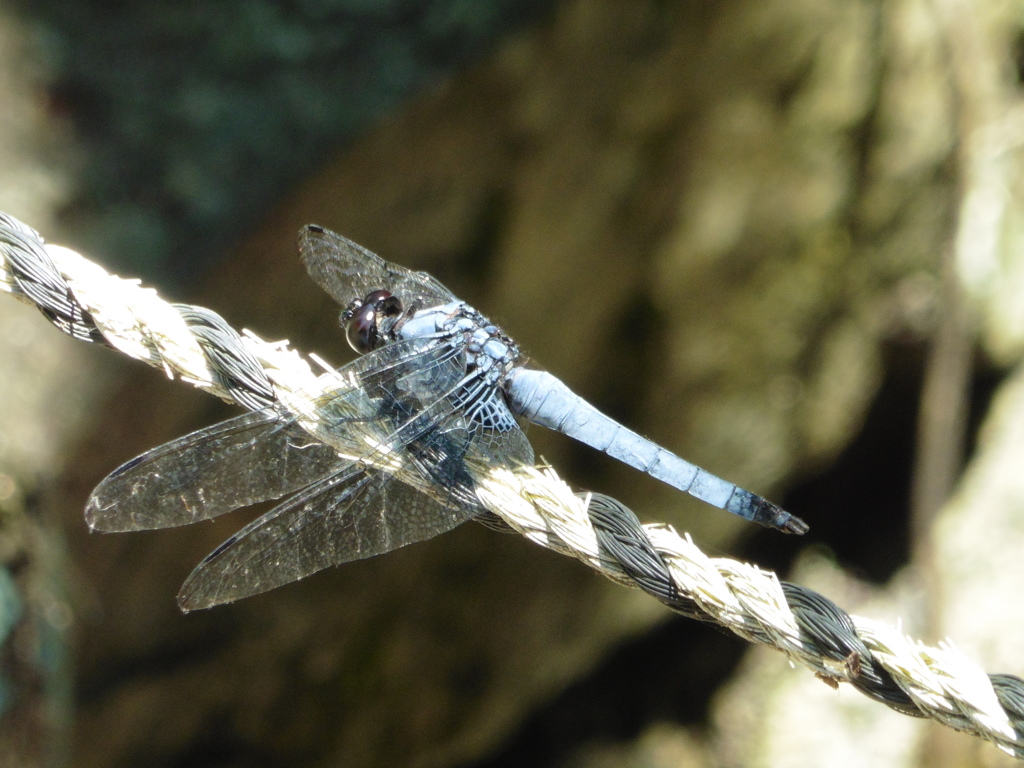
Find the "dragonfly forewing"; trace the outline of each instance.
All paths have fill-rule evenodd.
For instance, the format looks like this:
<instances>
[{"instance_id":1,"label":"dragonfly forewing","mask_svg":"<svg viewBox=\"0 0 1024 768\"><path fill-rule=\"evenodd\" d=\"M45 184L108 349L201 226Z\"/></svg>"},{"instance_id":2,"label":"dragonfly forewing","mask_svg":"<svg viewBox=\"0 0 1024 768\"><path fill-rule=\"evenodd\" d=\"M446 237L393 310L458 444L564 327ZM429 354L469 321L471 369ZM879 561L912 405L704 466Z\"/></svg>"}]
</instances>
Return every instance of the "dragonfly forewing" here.
<instances>
[{"instance_id":1,"label":"dragonfly forewing","mask_svg":"<svg viewBox=\"0 0 1024 768\"><path fill-rule=\"evenodd\" d=\"M234 509L285 496L336 471L345 462L333 448L316 440L278 410L268 409L249 413L171 441L122 465L98 485L87 502L85 517L91 529L106 531L126 531L176 527L216 517Z\"/></svg>"}]
</instances>

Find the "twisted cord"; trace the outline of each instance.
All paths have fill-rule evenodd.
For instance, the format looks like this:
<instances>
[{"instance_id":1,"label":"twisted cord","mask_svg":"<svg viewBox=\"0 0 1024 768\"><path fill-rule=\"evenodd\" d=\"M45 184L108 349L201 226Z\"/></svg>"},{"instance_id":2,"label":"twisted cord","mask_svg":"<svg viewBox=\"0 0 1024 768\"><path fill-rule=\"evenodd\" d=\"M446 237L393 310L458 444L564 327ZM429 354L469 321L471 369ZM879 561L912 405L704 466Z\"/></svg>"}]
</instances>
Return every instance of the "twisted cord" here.
<instances>
[{"instance_id":1,"label":"twisted cord","mask_svg":"<svg viewBox=\"0 0 1024 768\"><path fill-rule=\"evenodd\" d=\"M832 686L845 681L864 694L906 715L925 717L989 741L1016 758L1024 758L1024 680L1008 674L987 675L946 642L935 649L913 640L896 628L846 613L824 596L748 564L704 555L689 538L664 525L642 525L632 512L616 500L597 494L575 494L549 467L524 467L512 470L479 467L478 497L491 514L480 521L498 529L514 530L537 544L576 558L619 584L642 589L679 614L725 627L746 640L776 648ZM38 308L57 328L80 340L102 343L243 407L256 410L280 401L312 435L317 433L316 397L339 382L333 373L317 374L287 343L268 343L248 331L238 334L218 314L200 307L166 304L152 290L109 274L72 250L44 244L38 233L12 217L0 213L0 289Z\"/></svg>"}]
</instances>

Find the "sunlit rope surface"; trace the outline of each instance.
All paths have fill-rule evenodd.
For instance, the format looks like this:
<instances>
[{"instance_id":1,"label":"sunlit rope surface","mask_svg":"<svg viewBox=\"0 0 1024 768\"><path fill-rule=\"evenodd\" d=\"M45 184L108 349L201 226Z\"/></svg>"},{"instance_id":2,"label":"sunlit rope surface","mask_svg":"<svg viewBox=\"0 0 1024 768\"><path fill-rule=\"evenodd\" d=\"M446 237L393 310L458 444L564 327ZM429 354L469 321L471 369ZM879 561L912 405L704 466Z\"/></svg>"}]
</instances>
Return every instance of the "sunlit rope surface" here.
<instances>
[{"instance_id":1,"label":"sunlit rope surface","mask_svg":"<svg viewBox=\"0 0 1024 768\"><path fill-rule=\"evenodd\" d=\"M641 525L634 514L614 499L596 494L576 494L549 468L492 471L477 484L480 502L498 518L481 522L515 530L537 544L577 558L617 583L640 588L684 616L717 623L749 641L777 648L833 685L846 681L866 695L905 714L929 718L984 739L1017 758L1024 758L1024 681L1012 675L986 674L947 643L935 649L913 640L898 629L846 613L817 592L778 580L772 573L725 558L707 558L690 539L663 525ZM169 304L137 281L117 278L70 249L45 244L37 232L12 217L0 213L0 290L37 307L59 329L78 339L102 343L245 408L258 409L280 403L315 437L318 427L316 394L337 385L336 374L315 372L306 359L283 343L268 343L249 332L237 333L216 313L200 307Z\"/></svg>"}]
</instances>

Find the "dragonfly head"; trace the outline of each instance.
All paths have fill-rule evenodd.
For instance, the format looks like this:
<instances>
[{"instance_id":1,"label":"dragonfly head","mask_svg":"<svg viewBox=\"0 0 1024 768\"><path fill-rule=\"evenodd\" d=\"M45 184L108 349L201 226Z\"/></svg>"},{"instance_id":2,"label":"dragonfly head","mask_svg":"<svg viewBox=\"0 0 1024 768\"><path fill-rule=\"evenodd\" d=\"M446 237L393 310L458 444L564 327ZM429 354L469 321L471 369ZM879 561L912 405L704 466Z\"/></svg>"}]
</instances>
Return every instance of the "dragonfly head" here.
<instances>
[{"instance_id":1,"label":"dragonfly head","mask_svg":"<svg viewBox=\"0 0 1024 768\"><path fill-rule=\"evenodd\" d=\"M389 336L388 331L403 311L402 301L386 290L377 290L370 293L363 299L355 299L341 314L340 321L345 329L348 343L358 354L365 354L385 344Z\"/></svg>"}]
</instances>

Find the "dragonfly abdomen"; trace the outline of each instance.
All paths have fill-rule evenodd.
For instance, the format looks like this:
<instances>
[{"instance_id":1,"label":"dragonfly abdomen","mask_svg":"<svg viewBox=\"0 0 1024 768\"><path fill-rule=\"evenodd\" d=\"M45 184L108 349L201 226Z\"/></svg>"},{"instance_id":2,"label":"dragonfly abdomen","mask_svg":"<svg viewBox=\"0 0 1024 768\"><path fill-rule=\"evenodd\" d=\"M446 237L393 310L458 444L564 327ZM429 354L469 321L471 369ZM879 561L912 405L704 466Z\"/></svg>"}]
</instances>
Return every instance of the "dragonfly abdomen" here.
<instances>
[{"instance_id":1,"label":"dragonfly abdomen","mask_svg":"<svg viewBox=\"0 0 1024 768\"><path fill-rule=\"evenodd\" d=\"M517 367L505 380L511 409L531 422L553 429L582 442L714 506L763 525L788 532L801 533L807 529L805 524L776 505L706 471L686 461L610 418L573 392L556 377L545 371Z\"/></svg>"}]
</instances>

